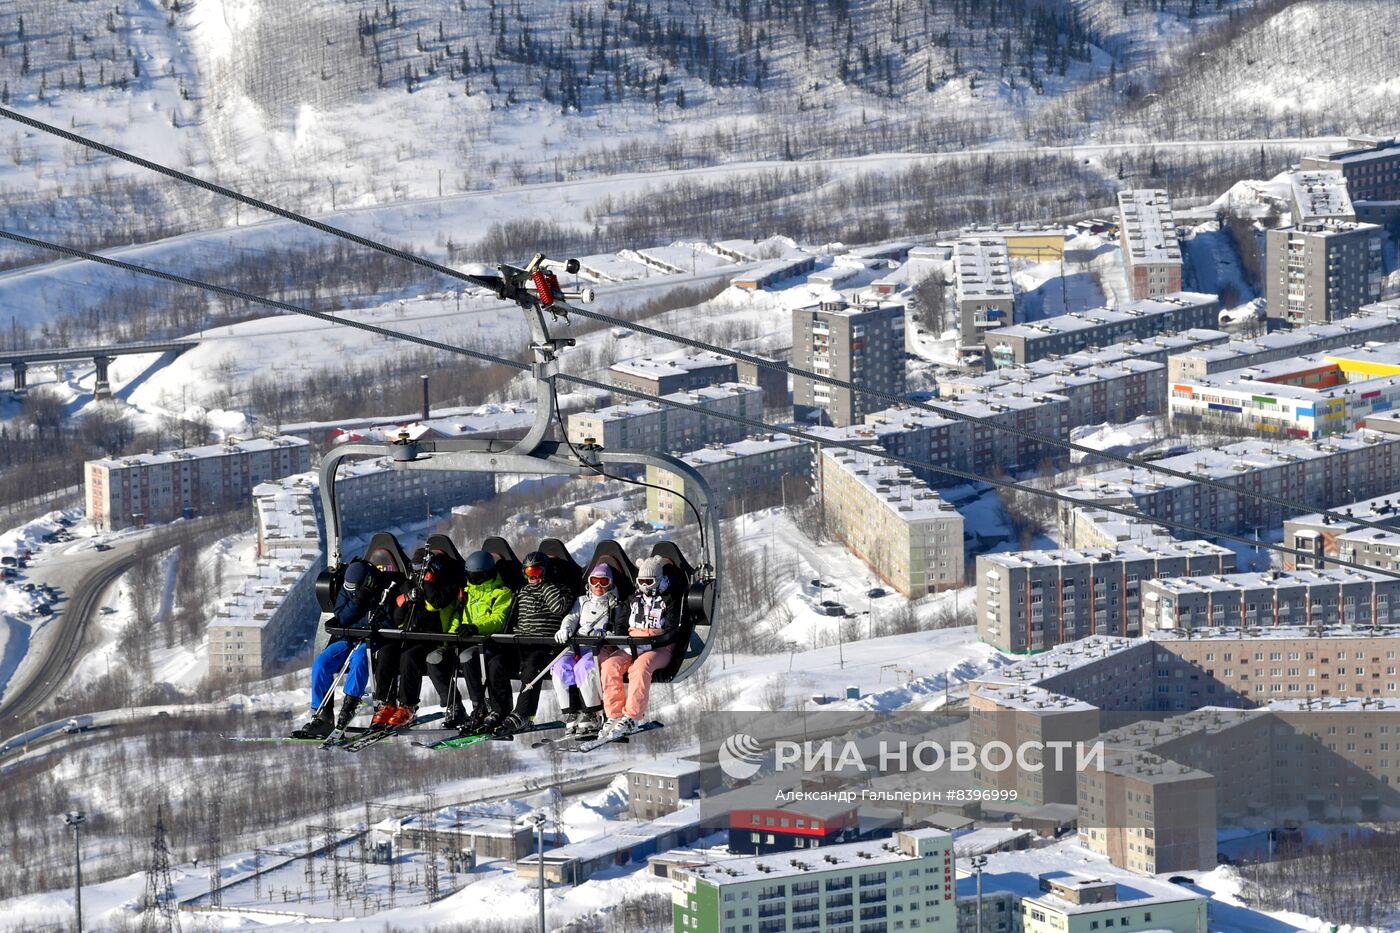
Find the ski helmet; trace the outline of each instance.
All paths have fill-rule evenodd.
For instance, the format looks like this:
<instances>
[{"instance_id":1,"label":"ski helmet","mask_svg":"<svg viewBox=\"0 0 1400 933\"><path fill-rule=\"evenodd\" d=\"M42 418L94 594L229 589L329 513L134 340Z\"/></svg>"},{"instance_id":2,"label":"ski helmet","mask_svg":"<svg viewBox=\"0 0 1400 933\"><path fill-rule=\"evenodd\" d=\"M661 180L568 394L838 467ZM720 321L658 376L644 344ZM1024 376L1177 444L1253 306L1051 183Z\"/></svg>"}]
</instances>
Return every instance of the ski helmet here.
<instances>
[{"instance_id":1,"label":"ski helmet","mask_svg":"<svg viewBox=\"0 0 1400 933\"><path fill-rule=\"evenodd\" d=\"M589 585L590 591L597 595L601 596L613 587L613 576L611 568L607 564L599 562L591 571L589 577Z\"/></svg>"},{"instance_id":2,"label":"ski helmet","mask_svg":"<svg viewBox=\"0 0 1400 933\"><path fill-rule=\"evenodd\" d=\"M654 595L663 591L667 588L668 582L664 572L666 564L662 558L654 556L642 559L637 566L637 582L638 590L644 595Z\"/></svg>"},{"instance_id":3,"label":"ski helmet","mask_svg":"<svg viewBox=\"0 0 1400 933\"><path fill-rule=\"evenodd\" d=\"M495 558L490 554L481 550L473 551L465 560L465 570L468 583L478 585L487 582L495 576Z\"/></svg>"},{"instance_id":4,"label":"ski helmet","mask_svg":"<svg viewBox=\"0 0 1400 933\"><path fill-rule=\"evenodd\" d=\"M371 599L376 588L376 576L370 564L360 560L355 560L347 567L341 585L342 590L349 599L358 605L362 605Z\"/></svg>"},{"instance_id":5,"label":"ski helmet","mask_svg":"<svg viewBox=\"0 0 1400 933\"><path fill-rule=\"evenodd\" d=\"M522 565L527 581L532 582L542 581L545 575L549 561L548 555L540 551L531 551L524 559Z\"/></svg>"}]
</instances>

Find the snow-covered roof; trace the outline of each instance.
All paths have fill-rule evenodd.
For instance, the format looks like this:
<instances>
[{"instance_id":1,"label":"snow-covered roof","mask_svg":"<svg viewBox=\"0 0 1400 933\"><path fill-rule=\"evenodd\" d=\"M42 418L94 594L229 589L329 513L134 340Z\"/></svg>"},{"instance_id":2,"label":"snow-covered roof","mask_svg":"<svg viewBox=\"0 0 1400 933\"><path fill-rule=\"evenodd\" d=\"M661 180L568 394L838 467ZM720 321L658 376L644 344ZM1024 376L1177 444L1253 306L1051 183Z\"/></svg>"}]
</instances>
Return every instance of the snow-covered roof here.
<instances>
[{"instance_id":1,"label":"snow-covered roof","mask_svg":"<svg viewBox=\"0 0 1400 933\"><path fill-rule=\"evenodd\" d=\"M206 459L292 447L309 447L309 441L286 434L274 437L258 437L246 439L227 439L223 443L144 454L135 454L112 458L101 458L87 462L115 469L129 467L168 464L195 459Z\"/></svg>"},{"instance_id":2,"label":"snow-covered roof","mask_svg":"<svg viewBox=\"0 0 1400 933\"><path fill-rule=\"evenodd\" d=\"M1358 314L1334 322L1310 325L1290 330L1263 335L1248 341L1234 341L1222 345L1190 350L1179 355L1186 359L1215 362L1296 351L1302 353L1312 351L1312 344L1335 339L1353 340L1358 344L1368 340L1367 335L1381 329L1393 327L1396 319L1400 317L1400 301L1388 300L1364 306Z\"/></svg>"},{"instance_id":3,"label":"snow-covered roof","mask_svg":"<svg viewBox=\"0 0 1400 933\"><path fill-rule=\"evenodd\" d=\"M1060 644L1040 654L1023 659L1014 665L985 673L973 683L997 686L1032 687L1042 681L1100 661L1106 658L1151 644L1149 639L1094 635L1087 638Z\"/></svg>"},{"instance_id":4,"label":"snow-covered roof","mask_svg":"<svg viewBox=\"0 0 1400 933\"><path fill-rule=\"evenodd\" d=\"M1108 750L1104 756L1102 769L1107 773L1113 773L1129 777L1144 783L1159 784L1188 780L1208 779L1213 776L1202 770L1151 753L1131 750Z\"/></svg>"},{"instance_id":5,"label":"snow-covered roof","mask_svg":"<svg viewBox=\"0 0 1400 933\"><path fill-rule=\"evenodd\" d=\"M1203 293L1177 292L1167 296L1131 301L1116 309L1102 308L1064 314L1037 321L998 328L996 332L999 338L1014 336L1029 339L1074 333L1147 316L1167 316L1184 308L1217 304L1217 297Z\"/></svg>"},{"instance_id":6,"label":"snow-covered roof","mask_svg":"<svg viewBox=\"0 0 1400 933\"><path fill-rule=\"evenodd\" d=\"M958 300L974 300L1013 299L1014 287L1011 277L1007 242L1004 236L979 235L960 239L956 242L953 258Z\"/></svg>"},{"instance_id":7,"label":"snow-covered roof","mask_svg":"<svg viewBox=\"0 0 1400 933\"><path fill-rule=\"evenodd\" d=\"M1282 229L1291 235L1302 235L1312 237L1328 238L1359 233L1373 233L1379 235L1382 228L1375 224L1361 222L1331 219L1321 219L1317 220L1307 220Z\"/></svg>"},{"instance_id":8,"label":"snow-covered roof","mask_svg":"<svg viewBox=\"0 0 1400 933\"><path fill-rule=\"evenodd\" d=\"M1374 628L1369 625L1357 626L1335 624L1326 626L1282 625L1251 626L1247 634L1237 627L1197 627L1188 631L1166 630L1153 631L1150 636L1153 641L1165 643L1192 641L1221 641L1293 639L1324 639L1332 641L1346 639L1369 640L1379 638L1393 639L1399 637L1394 629L1388 627Z\"/></svg>"},{"instance_id":9,"label":"snow-covered roof","mask_svg":"<svg viewBox=\"0 0 1400 933\"><path fill-rule=\"evenodd\" d=\"M659 356L639 357L613 364L610 368L612 372L653 380L668 376L681 375L695 370L723 366L734 367L733 361L716 353L706 351L691 355L680 353Z\"/></svg>"},{"instance_id":10,"label":"snow-covered roof","mask_svg":"<svg viewBox=\"0 0 1400 933\"><path fill-rule=\"evenodd\" d=\"M1121 220L1120 235L1127 255L1134 261L1158 263L1181 262L1181 251L1170 199L1166 191L1158 189L1137 189L1119 192L1117 196Z\"/></svg>"},{"instance_id":11,"label":"snow-covered roof","mask_svg":"<svg viewBox=\"0 0 1400 933\"><path fill-rule=\"evenodd\" d=\"M841 469L859 482L889 511L905 522L941 519L962 519L956 509L902 464L870 454L839 448L823 450L822 455L826 462Z\"/></svg>"},{"instance_id":12,"label":"snow-covered roof","mask_svg":"<svg viewBox=\"0 0 1400 933\"><path fill-rule=\"evenodd\" d=\"M1355 209L1350 198L1344 174L1339 170L1312 170L1292 172L1289 177L1293 201L1296 206L1296 214L1293 218L1294 223L1321 218L1354 218Z\"/></svg>"},{"instance_id":13,"label":"snow-covered roof","mask_svg":"<svg viewBox=\"0 0 1400 933\"><path fill-rule=\"evenodd\" d=\"M705 762L675 757L662 757L645 762L630 769L629 774L673 778L698 774L717 767L714 762Z\"/></svg>"},{"instance_id":14,"label":"snow-covered roof","mask_svg":"<svg viewBox=\"0 0 1400 933\"><path fill-rule=\"evenodd\" d=\"M601 421L623 420L656 413L664 409L664 400L670 400L690 405L699 405L729 397L763 392L761 387L732 382L662 395L657 401L641 400L609 406L585 413Z\"/></svg>"},{"instance_id":15,"label":"snow-covered roof","mask_svg":"<svg viewBox=\"0 0 1400 933\"><path fill-rule=\"evenodd\" d=\"M808 445L808 441L781 434L752 435L743 440L727 444L716 444L685 454L681 459L685 462L695 466L699 466L770 453L788 448Z\"/></svg>"},{"instance_id":16,"label":"snow-covered roof","mask_svg":"<svg viewBox=\"0 0 1400 933\"><path fill-rule=\"evenodd\" d=\"M1203 896L1166 880L1134 874L1091 856L1080 845L1070 842L1055 846L989 854L981 878L984 895L1005 891L1027 901L1033 901L1067 914L1094 913L1116 910L1125 907L1150 907L1156 904L1205 901ZM1040 889L1041 877L1063 885L1104 882L1117 884L1117 899L1111 902L1077 905ZM957 878L957 895L959 900L976 896L978 880L970 873ZM1086 858L1093 858L1092 865L1085 865Z\"/></svg>"},{"instance_id":17,"label":"snow-covered roof","mask_svg":"<svg viewBox=\"0 0 1400 933\"><path fill-rule=\"evenodd\" d=\"M991 553L980 556L988 563L1010 569L1022 569L1036 567L1056 567L1117 561L1151 560L1201 556L1224 557L1235 553L1228 548L1203 540L1182 541L1170 540L1143 546L1134 544L1116 545L1111 548L1095 548L1036 550Z\"/></svg>"},{"instance_id":18,"label":"snow-covered roof","mask_svg":"<svg viewBox=\"0 0 1400 933\"><path fill-rule=\"evenodd\" d=\"M879 840L831 845L805 852L787 851L778 854L719 860L710 864L689 867L679 870L719 886L757 881L766 881L831 871L846 871L920 860L920 856L908 854L895 842L903 836L915 840L952 838L946 831L934 829L899 831L892 840Z\"/></svg>"},{"instance_id":19,"label":"snow-covered roof","mask_svg":"<svg viewBox=\"0 0 1400 933\"><path fill-rule=\"evenodd\" d=\"M957 857L962 858L998 851L1002 847L1033 838L1037 835L1034 830L991 827L983 827L957 837L954 841L954 850Z\"/></svg>"}]
</instances>

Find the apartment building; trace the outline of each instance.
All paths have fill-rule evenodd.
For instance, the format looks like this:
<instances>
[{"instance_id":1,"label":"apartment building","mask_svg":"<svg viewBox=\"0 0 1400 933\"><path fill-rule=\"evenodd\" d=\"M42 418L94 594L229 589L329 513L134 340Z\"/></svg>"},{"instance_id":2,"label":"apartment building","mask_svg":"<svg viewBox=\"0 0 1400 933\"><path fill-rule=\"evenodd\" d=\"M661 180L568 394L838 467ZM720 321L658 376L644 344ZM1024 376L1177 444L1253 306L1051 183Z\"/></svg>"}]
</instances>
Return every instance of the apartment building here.
<instances>
[{"instance_id":1,"label":"apartment building","mask_svg":"<svg viewBox=\"0 0 1400 933\"><path fill-rule=\"evenodd\" d=\"M1157 298L1181 291L1183 260L1170 198L1165 190L1138 189L1118 192L1117 198L1119 211L1119 236L1125 272L1131 296L1136 299Z\"/></svg>"},{"instance_id":2,"label":"apartment building","mask_svg":"<svg viewBox=\"0 0 1400 933\"><path fill-rule=\"evenodd\" d=\"M1349 139L1345 148L1324 156L1304 157L1299 164L1302 171L1340 171L1344 177L1350 197L1356 202L1365 201L1371 202L1400 201L1400 143L1394 138L1381 138L1362 136ZM1358 210L1364 214L1364 206L1358 205Z\"/></svg>"},{"instance_id":3,"label":"apartment building","mask_svg":"<svg viewBox=\"0 0 1400 933\"><path fill-rule=\"evenodd\" d=\"M1347 517L1341 520L1319 513L1301 515L1285 520L1283 544L1294 550L1307 552L1310 557L1300 557L1290 554L1282 554L1285 570L1316 569L1325 566L1327 557L1363 562L1368 566L1386 567L1391 559L1387 549L1400 541L1396 536L1388 536L1376 529L1370 529L1358 523L1365 522L1393 525L1400 529L1400 495L1388 494L1340 506L1332 510ZM1341 539L1345 536L1349 537L1347 549L1352 556L1343 557ZM1354 538L1349 538L1354 533L1363 533ZM1380 562L1371 563L1372 558Z\"/></svg>"},{"instance_id":4,"label":"apartment building","mask_svg":"<svg viewBox=\"0 0 1400 933\"><path fill-rule=\"evenodd\" d=\"M1208 898L1157 879L1135 878L1126 883L1100 874L1091 875L1061 870L1045 872L1035 853L992 855L982 878L981 933L1095 933L1112 929L1118 933L1207 933ZM960 870L957 902L960 916L959 933L977 933L978 903L976 877Z\"/></svg>"},{"instance_id":5,"label":"apartment building","mask_svg":"<svg viewBox=\"0 0 1400 933\"><path fill-rule=\"evenodd\" d=\"M792 311L793 365L796 369L810 371L851 383L857 386L900 396L906 393L905 329L905 307L902 302L872 301L853 306L839 299ZM839 388L804 377L793 377L793 407L795 419L840 427L859 423L866 414L889 406L887 401L845 388Z\"/></svg>"},{"instance_id":6,"label":"apartment building","mask_svg":"<svg viewBox=\"0 0 1400 933\"><path fill-rule=\"evenodd\" d=\"M915 930L925 933L957 933L958 921L952 836L939 829L900 831L887 841L831 845L795 858L788 854L730 859L676 869L671 878L676 933L775 933L780 930L817 930L823 933L856 933L869 928Z\"/></svg>"},{"instance_id":7,"label":"apartment building","mask_svg":"<svg viewBox=\"0 0 1400 933\"><path fill-rule=\"evenodd\" d=\"M729 851L749 855L773 854L779 852L822 848L856 840L861 833L860 808L856 802L818 800L810 801L795 800L774 802L761 806L736 806L729 810Z\"/></svg>"},{"instance_id":8,"label":"apartment building","mask_svg":"<svg viewBox=\"0 0 1400 933\"><path fill-rule=\"evenodd\" d=\"M1111 549L1130 545L1146 549L1158 549L1169 547L1177 540L1168 528L1142 519L1085 505L1070 509L1062 514L1061 542L1066 548L1089 549Z\"/></svg>"},{"instance_id":9,"label":"apartment building","mask_svg":"<svg viewBox=\"0 0 1400 933\"><path fill-rule=\"evenodd\" d=\"M1065 251L1066 229L1063 225L1039 225L1031 223L1015 223L1011 224L975 224L962 228L960 235L963 239L996 238L1005 242L1008 256L1013 259L1024 259L1036 262L1057 261Z\"/></svg>"},{"instance_id":10,"label":"apartment building","mask_svg":"<svg viewBox=\"0 0 1400 933\"><path fill-rule=\"evenodd\" d=\"M1235 552L1206 541L1168 542L1156 547L1118 546L1110 549L1023 551L979 555L976 562L977 591L976 604L978 636L983 641L1009 653L1036 652L1096 634L1135 637L1143 634L1143 596L1145 584L1156 579L1228 573L1235 569Z\"/></svg>"},{"instance_id":11,"label":"apartment building","mask_svg":"<svg viewBox=\"0 0 1400 933\"><path fill-rule=\"evenodd\" d=\"M84 465L86 517L99 529L109 531L225 511L251 503L253 488L260 483L311 469L311 447L307 441L290 435L239 440L231 438L222 443L155 453L91 460Z\"/></svg>"},{"instance_id":12,"label":"apartment building","mask_svg":"<svg viewBox=\"0 0 1400 933\"><path fill-rule=\"evenodd\" d=\"M1297 224L1330 220L1352 222L1356 221L1356 213L1349 194L1344 174L1337 170L1313 170L1289 172L1291 222Z\"/></svg>"},{"instance_id":13,"label":"apartment building","mask_svg":"<svg viewBox=\"0 0 1400 933\"><path fill-rule=\"evenodd\" d=\"M1176 291L1159 297L1131 301L1117 309L1098 309L1061 315L1034 322L1003 327L988 335L987 342L992 364L997 367L1023 365L1054 355L1064 355L1087 349L1130 340L1145 340L1161 334L1197 328L1214 328L1218 326L1218 299L1213 295Z\"/></svg>"},{"instance_id":14,"label":"apartment building","mask_svg":"<svg viewBox=\"0 0 1400 933\"><path fill-rule=\"evenodd\" d=\"M759 366L749 361L736 361L737 379L739 384L749 387L756 387L762 391L763 415L769 421L789 421L792 416L791 396L789 389L789 378L787 373ZM769 362L782 362L774 359Z\"/></svg>"},{"instance_id":15,"label":"apartment building","mask_svg":"<svg viewBox=\"0 0 1400 933\"><path fill-rule=\"evenodd\" d=\"M1070 425L1074 426L1130 421L1141 415L1160 413L1167 388L1165 365L1131 358L1107 364L1089 363L1078 369L1064 368L1060 371L1027 379L1017 378L1031 374L1029 369L1011 368L994 370L978 380L955 377L947 387L939 386L947 394L960 384L971 386L980 383L1012 395L1028 396L1055 395L1066 399ZM1003 373L1014 373L1013 378L999 383Z\"/></svg>"},{"instance_id":16,"label":"apartment building","mask_svg":"<svg viewBox=\"0 0 1400 933\"><path fill-rule=\"evenodd\" d=\"M1356 313L1363 305L1380 299L1384 265L1382 228L1372 224L1330 220L1312 221L1267 231L1265 286L1268 317L1294 326L1330 321Z\"/></svg>"},{"instance_id":17,"label":"apartment building","mask_svg":"<svg viewBox=\"0 0 1400 933\"><path fill-rule=\"evenodd\" d=\"M1249 341L1232 341L1223 345L1190 349L1171 355L1168 360L1168 377L1173 382L1186 382L1224 371L1244 369L1312 353L1318 353L1345 347L1357 347L1371 341L1385 343L1400 340L1400 301L1389 300L1363 306L1356 315L1324 324L1310 324L1261 336Z\"/></svg>"},{"instance_id":18,"label":"apartment building","mask_svg":"<svg viewBox=\"0 0 1400 933\"><path fill-rule=\"evenodd\" d=\"M1207 870L1215 866L1217 824L1215 807L1217 791L1215 775L1151 753L1110 749L1100 764L1092 764L1079 774L1077 793L1079 844L1106 857L1115 865L1146 875L1178 871Z\"/></svg>"},{"instance_id":19,"label":"apartment building","mask_svg":"<svg viewBox=\"0 0 1400 933\"><path fill-rule=\"evenodd\" d=\"M963 585L964 572L964 525L962 515L905 467L881 457L840 448L823 449L817 461L818 473L817 488L825 524L831 533L897 591L911 599Z\"/></svg>"},{"instance_id":20,"label":"apartment building","mask_svg":"<svg viewBox=\"0 0 1400 933\"><path fill-rule=\"evenodd\" d=\"M1158 465L1210 478L1233 488L1204 487L1193 479L1165 475L1132 467L1107 471L1079 481L1061 492L1091 508L1098 504L1132 505L1150 519L1166 519L1229 533L1279 526L1287 518L1314 508L1326 508L1391 491L1400 463L1400 437L1363 432L1334 437L1324 441L1242 442L1164 459ZM1072 505L1060 505L1061 531L1069 540L1080 521ZM1289 507L1238 493L1235 489L1269 494L1291 503Z\"/></svg>"},{"instance_id":21,"label":"apartment building","mask_svg":"<svg viewBox=\"0 0 1400 933\"><path fill-rule=\"evenodd\" d=\"M750 429L746 425L707 415L702 412L715 412L761 421L765 413L764 391L758 386L730 382L664 395L657 401L634 401L569 415L568 434L572 443L581 444L591 440L607 449L631 448L672 452L693 450L714 443L728 443L742 439ZM701 410L695 411L665 405L666 400Z\"/></svg>"},{"instance_id":22,"label":"apartment building","mask_svg":"<svg viewBox=\"0 0 1400 933\"><path fill-rule=\"evenodd\" d=\"M798 501L811 493L812 444L789 436L764 434L725 445L711 445L680 457L699 472L709 485L725 515L733 516L785 501ZM650 521L678 525L698 519L688 508L684 498L694 499L696 493L692 485L679 476L653 466L647 466L647 516Z\"/></svg>"},{"instance_id":23,"label":"apartment building","mask_svg":"<svg viewBox=\"0 0 1400 933\"><path fill-rule=\"evenodd\" d=\"M490 497L495 491L495 476L490 473L426 469L408 470L397 468L389 456L371 459L342 461L336 471L336 494L342 531L346 535L367 534L399 525L410 519L425 518L429 515Z\"/></svg>"},{"instance_id":24,"label":"apartment building","mask_svg":"<svg viewBox=\"0 0 1400 933\"><path fill-rule=\"evenodd\" d=\"M709 352L691 352L649 357L641 357L613 364L608 371L613 385L653 396L661 396L723 383L737 382L737 368L734 360Z\"/></svg>"},{"instance_id":25,"label":"apartment building","mask_svg":"<svg viewBox=\"0 0 1400 933\"><path fill-rule=\"evenodd\" d=\"M746 272L736 276L730 281L733 286L747 290L754 291L770 288L782 282L812 272L815 268L816 256L811 254L796 254L782 258L765 261ZM750 262L755 260L744 258L734 258L739 262ZM724 249L719 249L720 255L727 255Z\"/></svg>"},{"instance_id":26,"label":"apartment building","mask_svg":"<svg viewBox=\"0 0 1400 933\"><path fill-rule=\"evenodd\" d=\"M1015 289L1012 281L1006 238L996 236L979 236L956 240L953 256L955 298L959 314L960 340L963 346L984 345L986 331L1015 323Z\"/></svg>"},{"instance_id":27,"label":"apartment building","mask_svg":"<svg viewBox=\"0 0 1400 933\"><path fill-rule=\"evenodd\" d=\"M1250 430L1299 438L1316 438L1343 433L1359 425L1370 415L1392 409L1400 399L1400 344L1366 345L1292 358L1173 383L1167 405L1172 423L1189 429L1200 426Z\"/></svg>"},{"instance_id":28,"label":"apartment building","mask_svg":"<svg viewBox=\"0 0 1400 933\"><path fill-rule=\"evenodd\" d=\"M1233 625L1251 629L1270 626L1341 624L1375 626L1400 625L1400 579L1348 568L1331 568L1319 570L1271 571L1156 580L1144 588L1143 630L1186 630Z\"/></svg>"},{"instance_id":29,"label":"apartment building","mask_svg":"<svg viewBox=\"0 0 1400 933\"><path fill-rule=\"evenodd\" d=\"M313 635L320 615L314 592L314 577L324 566L317 488L310 473L260 484L252 491L257 517L257 559L253 573L216 606L207 628L209 676L216 681L261 679L279 669L296 647Z\"/></svg>"},{"instance_id":30,"label":"apartment building","mask_svg":"<svg viewBox=\"0 0 1400 933\"><path fill-rule=\"evenodd\" d=\"M723 782L718 763L677 758L657 758L628 770L628 807L631 818L638 820L651 820L679 810L694 800L719 788Z\"/></svg>"}]
</instances>

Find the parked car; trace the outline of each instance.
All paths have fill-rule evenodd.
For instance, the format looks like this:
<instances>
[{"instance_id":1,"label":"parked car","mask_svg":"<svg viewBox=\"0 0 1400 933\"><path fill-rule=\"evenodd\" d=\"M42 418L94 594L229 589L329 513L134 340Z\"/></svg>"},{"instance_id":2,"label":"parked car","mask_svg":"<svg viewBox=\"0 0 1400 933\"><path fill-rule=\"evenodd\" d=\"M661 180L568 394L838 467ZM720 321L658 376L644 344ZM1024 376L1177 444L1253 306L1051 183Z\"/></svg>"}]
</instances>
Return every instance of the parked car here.
<instances>
[{"instance_id":1,"label":"parked car","mask_svg":"<svg viewBox=\"0 0 1400 933\"><path fill-rule=\"evenodd\" d=\"M886 596L888 592L884 589L879 587L870 588L866 593L867 598L880 598Z\"/></svg>"},{"instance_id":2,"label":"parked car","mask_svg":"<svg viewBox=\"0 0 1400 933\"><path fill-rule=\"evenodd\" d=\"M98 542L94 544L94 549L98 551L107 551L112 549L112 545L108 544L104 542Z\"/></svg>"},{"instance_id":3,"label":"parked car","mask_svg":"<svg viewBox=\"0 0 1400 933\"><path fill-rule=\"evenodd\" d=\"M40 603L35 607L35 611L42 616L49 616L53 614L52 607L47 603Z\"/></svg>"},{"instance_id":4,"label":"parked car","mask_svg":"<svg viewBox=\"0 0 1400 933\"><path fill-rule=\"evenodd\" d=\"M0 566L13 567L18 566L18 557L11 555L0 557Z\"/></svg>"}]
</instances>

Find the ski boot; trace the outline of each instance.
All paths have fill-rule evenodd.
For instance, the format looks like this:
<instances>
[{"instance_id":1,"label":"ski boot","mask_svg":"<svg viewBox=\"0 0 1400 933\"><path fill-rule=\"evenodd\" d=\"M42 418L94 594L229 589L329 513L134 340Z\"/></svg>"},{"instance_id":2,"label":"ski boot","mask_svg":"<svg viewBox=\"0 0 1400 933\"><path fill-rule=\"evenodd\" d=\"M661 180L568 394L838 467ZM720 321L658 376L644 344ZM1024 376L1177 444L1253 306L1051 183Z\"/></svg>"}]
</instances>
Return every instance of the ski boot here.
<instances>
[{"instance_id":1,"label":"ski boot","mask_svg":"<svg viewBox=\"0 0 1400 933\"><path fill-rule=\"evenodd\" d=\"M459 701L452 703L448 709L447 713L443 722L443 727L451 729L462 729L468 721L468 717L462 703Z\"/></svg>"},{"instance_id":2,"label":"ski boot","mask_svg":"<svg viewBox=\"0 0 1400 933\"><path fill-rule=\"evenodd\" d=\"M388 722L388 727L396 729L403 729L410 728L416 721L416 706L411 707L399 706L391 717Z\"/></svg>"},{"instance_id":3,"label":"ski boot","mask_svg":"<svg viewBox=\"0 0 1400 933\"><path fill-rule=\"evenodd\" d=\"M373 717L371 725L375 728L380 729L388 728L392 718L398 713L398 707L389 703L382 703L377 707Z\"/></svg>"},{"instance_id":4,"label":"ski boot","mask_svg":"<svg viewBox=\"0 0 1400 933\"><path fill-rule=\"evenodd\" d=\"M509 738L529 726L529 721L513 712L502 719L493 732L493 736L499 738Z\"/></svg>"},{"instance_id":5,"label":"ski boot","mask_svg":"<svg viewBox=\"0 0 1400 933\"><path fill-rule=\"evenodd\" d=\"M572 725L574 735L580 738L592 738L597 736L603 728L604 720L601 711L586 711L581 713Z\"/></svg>"},{"instance_id":6,"label":"ski boot","mask_svg":"<svg viewBox=\"0 0 1400 933\"><path fill-rule=\"evenodd\" d=\"M360 698L346 695L343 699L341 707L335 723L335 730L342 733L349 727L354 718L360 704Z\"/></svg>"},{"instance_id":7,"label":"ski boot","mask_svg":"<svg viewBox=\"0 0 1400 933\"><path fill-rule=\"evenodd\" d=\"M330 735L334 727L334 705L333 700L327 700L315 713L312 719L292 732L290 737L297 739L324 739Z\"/></svg>"}]
</instances>

